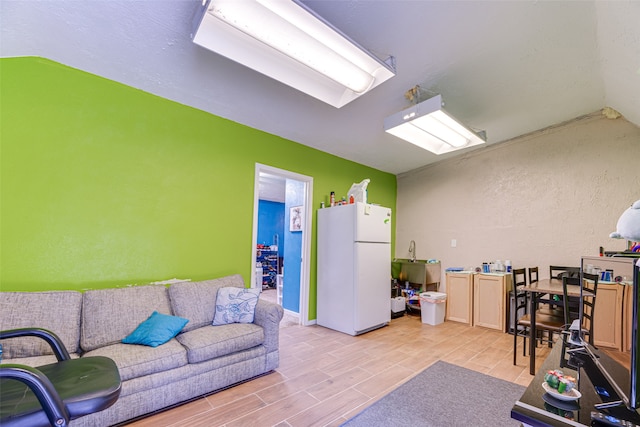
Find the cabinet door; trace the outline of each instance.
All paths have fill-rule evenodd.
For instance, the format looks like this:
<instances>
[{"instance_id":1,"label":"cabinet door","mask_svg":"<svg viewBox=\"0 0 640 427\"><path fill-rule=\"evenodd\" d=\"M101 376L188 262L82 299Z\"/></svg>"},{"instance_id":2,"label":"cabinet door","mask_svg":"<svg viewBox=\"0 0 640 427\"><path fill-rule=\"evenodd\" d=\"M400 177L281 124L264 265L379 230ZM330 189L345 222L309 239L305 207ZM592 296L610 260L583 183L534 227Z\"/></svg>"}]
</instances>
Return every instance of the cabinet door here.
<instances>
[{"instance_id":1,"label":"cabinet door","mask_svg":"<svg viewBox=\"0 0 640 427\"><path fill-rule=\"evenodd\" d=\"M474 280L474 294L473 321L475 326L480 326L505 331L505 301L506 297L505 280L505 276L497 276L478 274Z\"/></svg>"},{"instance_id":2,"label":"cabinet door","mask_svg":"<svg viewBox=\"0 0 640 427\"><path fill-rule=\"evenodd\" d=\"M622 350L622 299L623 289L621 285L617 284L609 284L599 283L596 296L594 328L594 345Z\"/></svg>"},{"instance_id":3,"label":"cabinet door","mask_svg":"<svg viewBox=\"0 0 640 427\"><path fill-rule=\"evenodd\" d=\"M472 275L468 274L446 274L447 288L446 319L452 321L465 323L471 326L473 318L472 313L473 296Z\"/></svg>"}]
</instances>

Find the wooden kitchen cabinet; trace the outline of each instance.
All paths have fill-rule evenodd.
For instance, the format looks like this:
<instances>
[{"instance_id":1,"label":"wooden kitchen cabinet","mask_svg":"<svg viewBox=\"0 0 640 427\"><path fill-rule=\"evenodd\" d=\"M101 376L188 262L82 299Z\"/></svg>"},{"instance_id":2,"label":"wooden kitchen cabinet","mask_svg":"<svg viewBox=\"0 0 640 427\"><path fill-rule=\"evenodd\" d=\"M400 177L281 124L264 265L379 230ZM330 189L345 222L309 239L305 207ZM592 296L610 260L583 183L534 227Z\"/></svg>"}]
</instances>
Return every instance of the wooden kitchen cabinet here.
<instances>
[{"instance_id":1,"label":"wooden kitchen cabinet","mask_svg":"<svg viewBox=\"0 0 640 427\"><path fill-rule=\"evenodd\" d=\"M506 311L508 294L511 289L511 274L477 274L474 279L473 294L473 325L496 329L507 333Z\"/></svg>"},{"instance_id":2,"label":"wooden kitchen cabinet","mask_svg":"<svg viewBox=\"0 0 640 427\"><path fill-rule=\"evenodd\" d=\"M465 273L446 273L446 291L447 295L446 310L446 320L460 322L473 326L473 274Z\"/></svg>"},{"instance_id":3,"label":"wooden kitchen cabinet","mask_svg":"<svg viewBox=\"0 0 640 427\"><path fill-rule=\"evenodd\" d=\"M590 267L612 272L612 277L620 276L623 280L623 284L599 281L596 300L594 328L594 345L601 346L630 352L631 340L632 295L633 287L631 283L633 275L633 265L636 260L632 258L618 257L605 257L583 256L582 261L582 268L586 270Z\"/></svg>"},{"instance_id":4,"label":"wooden kitchen cabinet","mask_svg":"<svg viewBox=\"0 0 640 427\"><path fill-rule=\"evenodd\" d=\"M601 347L613 348L621 351L623 345L622 341L623 311L623 300L624 286L619 284L610 282L599 282L596 295L595 315L594 326L594 343L596 347Z\"/></svg>"}]
</instances>

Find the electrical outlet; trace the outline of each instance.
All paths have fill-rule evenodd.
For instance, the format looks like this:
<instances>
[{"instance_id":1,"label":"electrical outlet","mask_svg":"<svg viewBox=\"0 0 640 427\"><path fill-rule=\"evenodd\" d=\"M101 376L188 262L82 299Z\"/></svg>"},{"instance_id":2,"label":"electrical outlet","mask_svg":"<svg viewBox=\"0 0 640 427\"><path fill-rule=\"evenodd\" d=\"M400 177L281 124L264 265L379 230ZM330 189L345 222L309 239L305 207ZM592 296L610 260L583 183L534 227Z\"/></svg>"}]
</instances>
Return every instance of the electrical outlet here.
<instances>
[{"instance_id":1,"label":"electrical outlet","mask_svg":"<svg viewBox=\"0 0 640 427\"><path fill-rule=\"evenodd\" d=\"M457 247L457 241L456 239L452 239L451 242L451 247L453 248Z\"/></svg>"}]
</instances>

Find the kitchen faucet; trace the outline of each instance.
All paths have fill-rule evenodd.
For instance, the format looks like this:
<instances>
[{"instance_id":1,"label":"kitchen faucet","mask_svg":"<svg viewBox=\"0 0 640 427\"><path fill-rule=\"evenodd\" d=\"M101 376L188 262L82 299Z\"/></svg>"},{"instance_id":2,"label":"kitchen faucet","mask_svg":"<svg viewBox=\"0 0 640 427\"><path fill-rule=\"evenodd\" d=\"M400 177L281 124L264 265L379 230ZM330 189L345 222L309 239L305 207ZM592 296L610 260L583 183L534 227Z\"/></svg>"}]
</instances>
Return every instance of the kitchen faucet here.
<instances>
[{"instance_id":1,"label":"kitchen faucet","mask_svg":"<svg viewBox=\"0 0 640 427\"><path fill-rule=\"evenodd\" d=\"M416 248L415 241L413 240L410 241L409 250L410 258L410 262L415 262L416 260Z\"/></svg>"}]
</instances>

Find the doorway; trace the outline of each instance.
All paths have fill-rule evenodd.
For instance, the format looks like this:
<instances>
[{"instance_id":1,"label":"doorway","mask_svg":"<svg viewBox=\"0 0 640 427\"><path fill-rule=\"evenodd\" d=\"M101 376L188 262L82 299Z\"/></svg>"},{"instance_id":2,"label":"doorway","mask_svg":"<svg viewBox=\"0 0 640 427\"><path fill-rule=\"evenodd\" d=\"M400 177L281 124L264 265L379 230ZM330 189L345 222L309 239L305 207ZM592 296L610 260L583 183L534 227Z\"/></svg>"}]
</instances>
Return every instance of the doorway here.
<instances>
[{"instance_id":1,"label":"doorway","mask_svg":"<svg viewBox=\"0 0 640 427\"><path fill-rule=\"evenodd\" d=\"M257 267L258 246L278 250L278 261L283 263L277 267L279 275L278 280L282 281L282 293L281 304L286 313L298 316L302 325L309 325L308 314L310 270L310 254L312 219L311 211L313 178L262 164L255 164L254 211L252 241L252 286L262 286L260 267ZM259 222L265 221L261 216L270 204L280 204L283 211L283 226L281 232L274 232L270 230L267 236L262 235L262 243L258 236Z\"/></svg>"}]
</instances>

